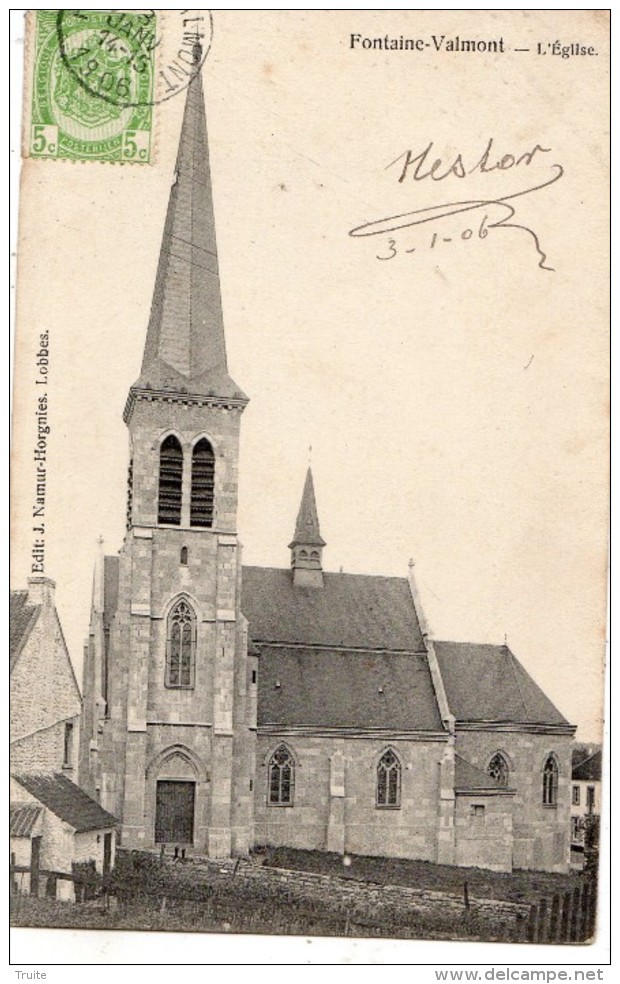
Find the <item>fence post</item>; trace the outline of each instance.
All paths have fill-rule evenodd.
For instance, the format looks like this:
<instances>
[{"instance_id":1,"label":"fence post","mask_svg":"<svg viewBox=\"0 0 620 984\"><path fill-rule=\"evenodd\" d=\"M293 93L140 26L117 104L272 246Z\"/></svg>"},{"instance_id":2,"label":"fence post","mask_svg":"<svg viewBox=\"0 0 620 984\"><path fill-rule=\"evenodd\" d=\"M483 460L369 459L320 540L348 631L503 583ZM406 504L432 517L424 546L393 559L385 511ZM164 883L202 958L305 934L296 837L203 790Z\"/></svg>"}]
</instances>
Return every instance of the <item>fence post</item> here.
<instances>
[{"instance_id":1,"label":"fence post","mask_svg":"<svg viewBox=\"0 0 620 984\"><path fill-rule=\"evenodd\" d=\"M464 893L464 904L466 909L470 909L469 892L468 883L466 880L463 887Z\"/></svg>"},{"instance_id":2,"label":"fence post","mask_svg":"<svg viewBox=\"0 0 620 984\"><path fill-rule=\"evenodd\" d=\"M590 893L589 908L587 922L586 938L590 939L595 936L596 928L596 922L598 898L598 882L595 874L590 883Z\"/></svg>"},{"instance_id":3,"label":"fence post","mask_svg":"<svg viewBox=\"0 0 620 984\"><path fill-rule=\"evenodd\" d=\"M588 880L582 887L581 902L579 918L579 922L578 941L585 942L588 938L588 929L589 915L591 900L592 884Z\"/></svg>"},{"instance_id":4,"label":"fence post","mask_svg":"<svg viewBox=\"0 0 620 984\"><path fill-rule=\"evenodd\" d=\"M574 942L578 940L579 910L580 910L580 890L579 886L576 886L572 894L570 928L570 941Z\"/></svg>"},{"instance_id":5,"label":"fence post","mask_svg":"<svg viewBox=\"0 0 620 984\"><path fill-rule=\"evenodd\" d=\"M570 933L570 914L572 895L569 891L563 894L562 901L562 913L561 918L560 941L562 942L568 942Z\"/></svg>"},{"instance_id":6,"label":"fence post","mask_svg":"<svg viewBox=\"0 0 620 984\"><path fill-rule=\"evenodd\" d=\"M552 898L549 925L549 931L548 936L549 942L557 942L559 937L560 923L560 913L561 905L559 893L555 893Z\"/></svg>"},{"instance_id":7,"label":"fence post","mask_svg":"<svg viewBox=\"0 0 620 984\"><path fill-rule=\"evenodd\" d=\"M527 942L536 942L538 913L538 906L535 904L531 904L527 926Z\"/></svg>"},{"instance_id":8,"label":"fence post","mask_svg":"<svg viewBox=\"0 0 620 984\"><path fill-rule=\"evenodd\" d=\"M548 942L547 902L547 901L544 897L539 904L539 914L537 938L537 942L545 943Z\"/></svg>"}]
</instances>

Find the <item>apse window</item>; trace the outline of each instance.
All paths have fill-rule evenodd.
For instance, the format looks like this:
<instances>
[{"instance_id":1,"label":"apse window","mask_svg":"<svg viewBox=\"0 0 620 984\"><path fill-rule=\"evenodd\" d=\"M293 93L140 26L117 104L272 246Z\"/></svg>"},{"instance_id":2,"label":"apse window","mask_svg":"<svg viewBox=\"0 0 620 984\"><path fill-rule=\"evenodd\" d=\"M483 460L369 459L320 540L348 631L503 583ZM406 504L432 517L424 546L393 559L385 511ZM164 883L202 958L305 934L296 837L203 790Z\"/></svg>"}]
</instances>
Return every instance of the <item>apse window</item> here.
<instances>
[{"instance_id":1,"label":"apse window","mask_svg":"<svg viewBox=\"0 0 620 984\"><path fill-rule=\"evenodd\" d=\"M554 756L550 755L546 761L543 770L543 806L548 807L557 807L558 786L559 772L557 762Z\"/></svg>"},{"instance_id":2,"label":"apse window","mask_svg":"<svg viewBox=\"0 0 620 984\"><path fill-rule=\"evenodd\" d=\"M498 752L494 755L489 764L488 769L488 773L500 786L504 787L508 786L509 771L507 762L501 753Z\"/></svg>"}]
</instances>

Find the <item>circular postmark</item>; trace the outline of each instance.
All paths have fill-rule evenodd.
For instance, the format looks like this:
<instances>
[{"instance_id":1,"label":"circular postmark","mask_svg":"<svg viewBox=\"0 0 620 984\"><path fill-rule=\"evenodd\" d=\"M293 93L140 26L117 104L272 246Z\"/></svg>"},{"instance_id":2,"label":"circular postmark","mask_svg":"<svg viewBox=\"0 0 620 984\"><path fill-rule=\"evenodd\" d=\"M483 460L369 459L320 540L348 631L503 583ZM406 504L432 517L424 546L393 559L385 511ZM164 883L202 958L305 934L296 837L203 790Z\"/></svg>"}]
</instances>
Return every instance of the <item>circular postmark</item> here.
<instances>
[{"instance_id":1,"label":"circular postmark","mask_svg":"<svg viewBox=\"0 0 620 984\"><path fill-rule=\"evenodd\" d=\"M167 100L185 89L202 67L211 47L213 32L213 19L210 11L190 10L166 11L166 24L164 32L158 22L158 15L154 10L129 11L60 10L56 16L56 38L65 79L66 98L71 100L79 112L80 103L90 108L94 104L106 104L110 112L149 107ZM155 56L159 66L155 73Z\"/></svg>"}]
</instances>

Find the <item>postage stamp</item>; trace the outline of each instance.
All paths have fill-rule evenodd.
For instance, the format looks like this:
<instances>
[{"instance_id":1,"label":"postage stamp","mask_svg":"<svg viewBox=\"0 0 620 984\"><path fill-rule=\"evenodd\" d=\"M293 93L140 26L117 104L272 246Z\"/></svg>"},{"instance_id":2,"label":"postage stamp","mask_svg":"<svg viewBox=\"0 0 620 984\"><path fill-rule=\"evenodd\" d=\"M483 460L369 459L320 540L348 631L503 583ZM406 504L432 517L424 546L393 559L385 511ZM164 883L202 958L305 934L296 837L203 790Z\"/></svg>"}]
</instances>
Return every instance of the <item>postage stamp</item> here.
<instances>
[{"instance_id":1,"label":"postage stamp","mask_svg":"<svg viewBox=\"0 0 620 984\"><path fill-rule=\"evenodd\" d=\"M118 12L83 10L37 10L30 128L27 146L29 156L86 161L121 161L131 163L151 163L157 20L157 12Z\"/></svg>"}]
</instances>

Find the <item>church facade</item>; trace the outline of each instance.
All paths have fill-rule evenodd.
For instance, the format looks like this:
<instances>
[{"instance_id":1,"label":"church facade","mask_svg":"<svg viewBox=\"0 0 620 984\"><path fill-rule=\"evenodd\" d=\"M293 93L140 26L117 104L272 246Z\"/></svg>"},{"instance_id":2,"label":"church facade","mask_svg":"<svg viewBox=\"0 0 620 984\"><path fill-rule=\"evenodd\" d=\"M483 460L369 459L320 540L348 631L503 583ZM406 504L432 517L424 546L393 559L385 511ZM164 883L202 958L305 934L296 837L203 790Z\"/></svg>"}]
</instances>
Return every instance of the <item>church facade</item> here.
<instances>
[{"instance_id":1,"label":"church facade","mask_svg":"<svg viewBox=\"0 0 620 984\"><path fill-rule=\"evenodd\" d=\"M130 447L126 536L118 556L101 556L96 569L89 633L85 649L79 783L119 820L122 847L149 849L173 845L214 857L247 854L254 846L271 845L418 859L507 870L514 867L566 871L569 863L571 747L574 731L506 647L433 641L423 618L411 565L405 578L326 572L312 473L308 470L291 547L291 569L243 567L237 531L237 494L240 422L248 398L228 374L219 280L203 91L199 73L189 86L140 376L130 389L124 413Z\"/></svg>"}]
</instances>

